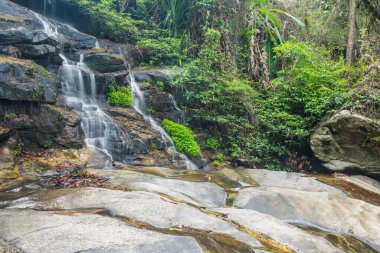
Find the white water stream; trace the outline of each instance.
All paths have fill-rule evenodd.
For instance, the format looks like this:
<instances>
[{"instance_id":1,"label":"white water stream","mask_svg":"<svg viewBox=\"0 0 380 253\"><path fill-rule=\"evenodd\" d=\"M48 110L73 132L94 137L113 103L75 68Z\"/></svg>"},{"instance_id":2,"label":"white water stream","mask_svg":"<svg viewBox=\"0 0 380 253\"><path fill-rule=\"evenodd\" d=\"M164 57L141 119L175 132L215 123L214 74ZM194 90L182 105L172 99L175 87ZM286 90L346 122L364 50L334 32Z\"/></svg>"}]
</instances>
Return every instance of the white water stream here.
<instances>
[{"instance_id":1,"label":"white water stream","mask_svg":"<svg viewBox=\"0 0 380 253\"><path fill-rule=\"evenodd\" d=\"M84 62L84 56L80 54L80 62L75 62L71 61L62 54L59 55L63 60L61 71L62 86L65 98L66 105L80 116L82 120L82 128L85 134L85 141L88 146L97 149L107 156L104 167L109 168L114 161L127 162L126 158L131 152L132 146L131 142L113 119L102 110L98 104L96 97L96 82L94 73L88 68ZM160 133L167 147L168 152L173 155L173 162L177 167L180 161L184 161L187 169L194 170L199 169L187 156L177 151L171 138L157 122L152 117L147 114L144 95L134 77L132 73L129 75L133 96L133 107L156 130ZM35 13L36 17L43 25L45 33L49 36L54 38L59 35L57 27L51 23L44 17L39 14ZM173 97L169 95L176 110L181 111L178 107ZM99 47L98 41L96 41L95 49Z\"/></svg>"},{"instance_id":2,"label":"white water stream","mask_svg":"<svg viewBox=\"0 0 380 253\"><path fill-rule=\"evenodd\" d=\"M160 133L167 147L168 152L173 155L173 163L178 167L180 160L184 161L187 169L192 170L197 170L198 168L187 156L177 151L171 138L159 124L147 113L145 100L144 95L139 85L135 80L134 75L130 72L129 76L131 88L132 88L133 104L134 109L141 115L142 115L145 120L150 123L151 126ZM176 104L174 105L180 110Z\"/></svg>"},{"instance_id":3,"label":"white water stream","mask_svg":"<svg viewBox=\"0 0 380 253\"><path fill-rule=\"evenodd\" d=\"M125 162L125 157L130 153L131 147L131 142L120 128L116 122L99 107L96 98L96 88L95 75L83 62L83 55L81 55L81 60L77 63L69 61L65 56L61 55L61 56L64 61L62 65L62 79L63 89L67 106L75 111L82 118L82 127L85 134L85 141L88 146L95 148L106 154L108 158L104 167L110 167L113 161L118 161Z\"/></svg>"}]
</instances>

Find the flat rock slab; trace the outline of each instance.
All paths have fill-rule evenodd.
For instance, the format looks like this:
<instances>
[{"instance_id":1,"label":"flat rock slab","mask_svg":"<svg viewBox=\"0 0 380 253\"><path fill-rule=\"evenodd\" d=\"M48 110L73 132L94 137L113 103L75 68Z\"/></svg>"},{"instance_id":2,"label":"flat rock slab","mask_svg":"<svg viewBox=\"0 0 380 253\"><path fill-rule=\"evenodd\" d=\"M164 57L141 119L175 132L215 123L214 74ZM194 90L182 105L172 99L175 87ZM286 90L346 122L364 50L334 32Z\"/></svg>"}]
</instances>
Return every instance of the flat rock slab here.
<instances>
[{"instance_id":1,"label":"flat rock slab","mask_svg":"<svg viewBox=\"0 0 380 253\"><path fill-rule=\"evenodd\" d=\"M318 181L313 177L305 176L305 174L289 172L278 171L274 171L259 169L251 169L245 170L242 173L249 176L254 180L262 187L273 187L289 189L312 192L327 192L344 196L346 196L346 194L340 190L328 185L322 183Z\"/></svg>"},{"instance_id":2,"label":"flat rock slab","mask_svg":"<svg viewBox=\"0 0 380 253\"><path fill-rule=\"evenodd\" d=\"M325 230L353 236L359 239L380 251L380 207L372 205L362 201L338 195L325 192L308 192L281 188L261 187L259 188L248 188L240 191L236 199L235 206L241 208L254 210L263 213L268 214L276 218L290 222L298 223L319 228Z\"/></svg>"},{"instance_id":3,"label":"flat rock slab","mask_svg":"<svg viewBox=\"0 0 380 253\"><path fill-rule=\"evenodd\" d=\"M328 241L320 237L312 235L292 225L268 215L251 210L231 208L214 208L210 210L225 214L233 221L243 225L252 230L266 235L277 242L290 247L296 252L303 253L318 253L322 252L327 253L343 252L336 248Z\"/></svg>"},{"instance_id":4,"label":"flat rock slab","mask_svg":"<svg viewBox=\"0 0 380 253\"><path fill-rule=\"evenodd\" d=\"M77 213L68 215L60 214L55 212L28 210L9 209L5 210L0 210L0 237L28 253L52 252L56 253L79 252L135 252L146 253L150 252L187 253L199 253L203 252L196 240L190 237L167 235L132 227L118 220L111 218L93 214L83 214Z\"/></svg>"},{"instance_id":5,"label":"flat rock slab","mask_svg":"<svg viewBox=\"0 0 380 253\"><path fill-rule=\"evenodd\" d=\"M182 203L177 203L153 193L145 192L127 192L123 191L98 188L81 188L77 189L70 189L47 191L42 191L38 194L31 197L38 200L33 203L24 200L21 207L31 207L38 208L42 210L62 210L98 208L108 210L113 216L124 217L134 221L138 221L147 223L155 227L160 228L186 227L225 234L229 235L235 239L254 247L262 245L254 238L240 231L228 222L202 212L198 209L194 208ZM20 207L15 204L12 208Z\"/></svg>"},{"instance_id":6,"label":"flat rock slab","mask_svg":"<svg viewBox=\"0 0 380 253\"><path fill-rule=\"evenodd\" d=\"M358 185L360 187L369 191L371 191L377 194L380 194L380 185L379 181L377 181L368 177L359 175L355 176L351 176L342 178L348 182Z\"/></svg>"},{"instance_id":7,"label":"flat rock slab","mask_svg":"<svg viewBox=\"0 0 380 253\"><path fill-rule=\"evenodd\" d=\"M110 178L111 183L119 185L132 187L134 189L142 191L161 193L186 202L200 206L213 207L223 206L226 201L227 195L223 188L215 184L207 182L192 182L173 179L168 179L147 174L124 170L91 170L91 173L105 177Z\"/></svg>"}]
</instances>

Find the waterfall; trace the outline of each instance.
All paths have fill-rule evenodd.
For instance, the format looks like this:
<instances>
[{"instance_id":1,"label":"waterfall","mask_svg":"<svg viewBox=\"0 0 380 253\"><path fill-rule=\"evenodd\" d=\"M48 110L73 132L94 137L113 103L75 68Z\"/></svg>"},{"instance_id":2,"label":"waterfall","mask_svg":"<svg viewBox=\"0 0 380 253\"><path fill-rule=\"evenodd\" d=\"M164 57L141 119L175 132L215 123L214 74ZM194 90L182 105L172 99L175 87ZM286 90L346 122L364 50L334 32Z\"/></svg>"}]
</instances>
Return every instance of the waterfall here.
<instances>
[{"instance_id":1,"label":"waterfall","mask_svg":"<svg viewBox=\"0 0 380 253\"><path fill-rule=\"evenodd\" d=\"M177 103L174 98L170 93L169 95L169 99L172 104L176 110L180 113L180 122L176 122L178 123L183 122L185 119L185 115L183 111L178 107Z\"/></svg>"},{"instance_id":2,"label":"waterfall","mask_svg":"<svg viewBox=\"0 0 380 253\"><path fill-rule=\"evenodd\" d=\"M58 28L54 25L47 21L46 18L39 14L35 12L32 13L36 16L36 17L42 24L44 28L44 33L45 33L50 37L54 37L58 36Z\"/></svg>"},{"instance_id":3,"label":"waterfall","mask_svg":"<svg viewBox=\"0 0 380 253\"><path fill-rule=\"evenodd\" d=\"M162 137L165 142L168 152L173 155L173 162L177 167L180 160L184 161L187 169L192 170L197 170L198 168L187 156L177 151L171 138L165 131L152 117L147 114L146 105L144 95L139 85L135 80L134 75L130 72L129 76L133 99L133 108L143 117L145 121L149 122L152 127L160 133Z\"/></svg>"},{"instance_id":4,"label":"waterfall","mask_svg":"<svg viewBox=\"0 0 380 253\"><path fill-rule=\"evenodd\" d=\"M102 110L98 104L96 98L96 86L95 75L86 65L83 61L83 55L80 56L80 62L76 63L69 61L64 55L60 55L63 60L61 71L62 82L66 105L82 118L82 125L85 135L85 141L88 146L99 150L108 157L104 167L109 168L114 161L125 162L127 155L131 153L131 142L113 119Z\"/></svg>"},{"instance_id":5,"label":"waterfall","mask_svg":"<svg viewBox=\"0 0 380 253\"><path fill-rule=\"evenodd\" d=\"M80 55L80 62L69 61L63 54L59 54L63 61L61 68L61 82L66 105L82 118L82 128L84 132L86 145L100 151L107 157L104 167L109 168L116 161L127 163L127 158L132 152L132 142L114 120L102 110L97 101L96 96L96 84L95 75L91 69L87 67L84 61L84 54ZM179 161L183 161L187 169L194 170L199 169L187 156L177 151L171 138L157 122L152 117L147 114L146 105L143 93L134 78L133 74L129 75L133 96L133 108L156 130L160 133L167 147L167 151L173 155L173 163L178 167ZM40 14L34 13L37 19L42 23L45 33L50 37L58 37L59 33L57 27ZM176 110L181 111L178 107L172 95L170 98ZM99 44L97 40L94 48L99 48Z\"/></svg>"}]
</instances>

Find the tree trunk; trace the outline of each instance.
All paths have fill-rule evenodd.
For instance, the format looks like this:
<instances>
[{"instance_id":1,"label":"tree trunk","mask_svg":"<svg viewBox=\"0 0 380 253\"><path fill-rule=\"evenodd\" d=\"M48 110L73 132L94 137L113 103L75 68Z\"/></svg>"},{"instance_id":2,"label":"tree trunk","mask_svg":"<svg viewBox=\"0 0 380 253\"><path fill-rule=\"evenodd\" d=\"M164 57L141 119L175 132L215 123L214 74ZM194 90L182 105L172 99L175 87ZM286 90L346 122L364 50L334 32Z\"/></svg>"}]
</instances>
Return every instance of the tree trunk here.
<instances>
[{"instance_id":1,"label":"tree trunk","mask_svg":"<svg viewBox=\"0 0 380 253\"><path fill-rule=\"evenodd\" d=\"M353 59L353 52L355 36L355 16L356 4L356 0L350 0L350 4L349 23L349 33L348 37L347 50L346 57L347 65L351 66Z\"/></svg>"}]
</instances>

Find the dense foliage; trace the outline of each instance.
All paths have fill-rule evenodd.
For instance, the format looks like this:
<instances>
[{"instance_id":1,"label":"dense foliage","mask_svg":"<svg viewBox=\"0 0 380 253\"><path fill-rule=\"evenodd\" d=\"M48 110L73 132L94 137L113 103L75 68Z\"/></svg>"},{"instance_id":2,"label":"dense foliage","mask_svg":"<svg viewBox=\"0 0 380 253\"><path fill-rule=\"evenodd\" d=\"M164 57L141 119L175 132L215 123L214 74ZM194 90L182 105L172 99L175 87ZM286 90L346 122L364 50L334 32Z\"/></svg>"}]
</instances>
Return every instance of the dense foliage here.
<instances>
[{"instance_id":1,"label":"dense foliage","mask_svg":"<svg viewBox=\"0 0 380 253\"><path fill-rule=\"evenodd\" d=\"M123 86L117 86L116 84L112 83L108 85L108 87L107 100L109 104L116 106L122 106L127 107L132 105L132 97L131 90L129 87Z\"/></svg>"},{"instance_id":2,"label":"dense foliage","mask_svg":"<svg viewBox=\"0 0 380 253\"><path fill-rule=\"evenodd\" d=\"M195 157L199 155L200 155L200 148L198 144L195 139L195 136L191 130L187 127L176 123L167 119L166 118L163 122L164 128L170 135L172 139L177 150L182 153L190 157Z\"/></svg>"},{"instance_id":3,"label":"dense foliage","mask_svg":"<svg viewBox=\"0 0 380 253\"><path fill-rule=\"evenodd\" d=\"M350 8L348 1L314 0L296 1L252 0L237 1L223 0L158 0L127 1L119 0L65 0L78 7L83 14L88 16L94 28L94 35L119 41L136 43L143 56L141 65L166 66L182 66L181 74L172 78L169 84L162 85L164 90L175 94L186 114L188 126L206 135L204 143L206 148L212 150L222 150L226 158L238 163L243 160L262 164L270 169L284 168L286 163L291 167L299 167L301 163L310 169L309 137L321 121L339 109L345 108L380 119L379 72L379 50L376 46L379 38L379 5L373 0L356 1L357 5L355 24L354 39L353 51L354 65L348 67L344 59L348 49ZM199 155L199 149L189 128L164 120L165 129L172 135L178 150L192 156ZM124 100L121 90L114 90L114 100ZM97 28L99 23L103 24L101 29ZM125 98L126 104L131 102Z\"/></svg>"}]
</instances>

